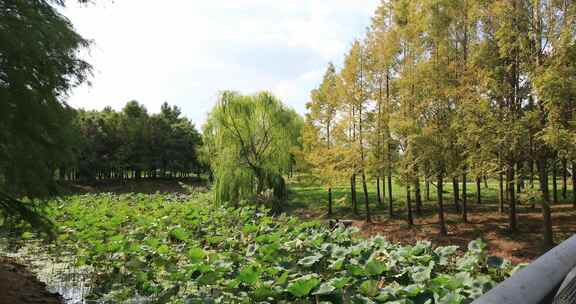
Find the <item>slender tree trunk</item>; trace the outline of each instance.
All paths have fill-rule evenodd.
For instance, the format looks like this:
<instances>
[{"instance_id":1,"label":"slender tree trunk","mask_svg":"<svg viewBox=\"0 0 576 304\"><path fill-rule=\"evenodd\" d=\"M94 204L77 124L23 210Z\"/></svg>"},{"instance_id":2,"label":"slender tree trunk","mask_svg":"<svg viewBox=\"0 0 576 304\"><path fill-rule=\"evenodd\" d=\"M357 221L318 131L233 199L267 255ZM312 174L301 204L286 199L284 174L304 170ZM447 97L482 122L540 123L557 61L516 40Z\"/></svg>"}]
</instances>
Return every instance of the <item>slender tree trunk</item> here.
<instances>
[{"instance_id":1,"label":"slender tree trunk","mask_svg":"<svg viewBox=\"0 0 576 304\"><path fill-rule=\"evenodd\" d=\"M546 162L546 158L541 157L538 161L538 166L540 185L543 200L542 203L543 229L543 246L548 249L553 247L553 237L551 216L550 199L549 189L548 182L548 175Z\"/></svg>"},{"instance_id":2,"label":"slender tree trunk","mask_svg":"<svg viewBox=\"0 0 576 304\"><path fill-rule=\"evenodd\" d=\"M364 171L363 171L361 175L362 179L362 183L364 196L365 205L366 217L366 221L367 223L371 223L371 213L369 204L369 200L367 186L366 179Z\"/></svg>"},{"instance_id":3,"label":"slender tree trunk","mask_svg":"<svg viewBox=\"0 0 576 304\"><path fill-rule=\"evenodd\" d=\"M413 218L411 202L411 191L409 183L406 187L406 200L407 218L408 224L409 226L413 226L414 222L413 223Z\"/></svg>"},{"instance_id":4,"label":"slender tree trunk","mask_svg":"<svg viewBox=\"0 0 576 304\"><path fill-rule=\"evenodd\" d=\"M377 194L377 201L380 207L382 204L381 192L380 185L380 178L378 177L376 177Z\"/></svg>"},{"instance_id":5,"label":"slender tree trunk","mask_svg":"<svg viewBox=\"0 0 576 304\"><path fill-rule=\"evenodd\" d=\"M426 201L430 201L430 181L428 176L426 176L425 179L425 197Z\"/></svg>"},{"instance_id":6,"label":"slender tree trunk","mask_svg":"<svg viewBox=\"0 0 576 304\"><path fill-rule=\"evenodd\" d=\"M504 186L504 176L502 166L501 169L499 173L499 211L502 215L504 212L505 193Z\"/></svg>"},{"instance_id":7,"label":"slender tree trunk","mask_svg":"<svg viewBox=\"0 0 576 304\"><path fill-rule=\"evenodd\" d=\"M460 208L459 197L459 188L458 179L457 177L453 177L452 181L453 191L453 197L454 207L456 212L459 213L461 212Z\"/></svg>"},{"instance_id":8,"label":"slender tree trunk","mask_svg":"<svg viewBox=\"0 0 576 304\"><path fill-rule=\"evenodd\" d=\"M262 170L259 168L254 170L256 177L256 183L257 181L256 188L256 194L259 195L263 193L266 189L265 184L265 178L263 170Z\"/></svg>"},{"instance_id":9,"label":"slender tree trunk","mask_svg":"<svg viewBox=\"0 0 576 304\"><path fill-rule=\"evenodd\" d=\"M355 215L358 215L357 201L356 184L356 174L352 174L351 181L351 195L353 211Z\"/></svg>"},{"instance_id":10,"label":"slender tree trunk","mask_svg":"<svg viewBox=\"0 0 576 304\"><path fill-rule=\"evenodd\" d=\"M467 177L466 173L463 173L462 178L462 218L464 223L466 223L468 222L467 213L468 212L467 207Z\"/></svg>"},{"instance_id":11,"label":"slender tree trunk","mask_svg":"<svg viewBox=\"0 0 576 304\"><path fill-rule=\"evenodd\" d=\"M476 202L477 204L481 204L481 178L479 175L476 179Z\"/></svg>"},{"instance_id":12,"label":"slender tree trunk","mask_svg":"<svg viewBox=\"0 0 576 304\"><path fill-rule=\"evenodd\" d=\"M507 170L506 168L505 179L505 200L506 202L509 201L510 197L509 199L509 183Z\"/></svg>"},{"instance_id":13,"label":"slender tree trunk","mask_svg":"<svg viewBox=\"0 0 576 304\"><path fill-rule=\"evenodd\" d=\"M544 248L551 248L553 245L553 239L549 191L548 186L547 156L544 151L539 151L538 155L537 164L541 191L543 200L542 202L543 230ZM533 39L536 43L535 48L535 66L539 68L542 64L543 39L542 38L543 29L541 28L542 22L540 11L540 1L537 0L534 6L535 8L533 14L533 23L535 27L533 31ZM533 94L535 102L538 106L539 112L539 129L544 130L547 123L547 112L543 101L539 100L539 94Z\"/></svg>"},{"instance_id":14,"label":"slender tree trunk","mask_svg":"<svg viewBox=\"0 0 576 304\"><path fill-rule=\"evenodd\" d=\"M388 170L387 174L388 189L389 217L392 218L394 214L393 213L393 199L392 176L392 147L389 141L391 137L390 135L389 122L390 115L391 111L390 84L390 70L388 67L386 70L386 94L387 110L387 114L388 118L385 133L386 131L386 136L387 158L388 162L387 164Z\"/></svg>"},{"instance_id":15,"label":"slender tree trunk","mask_svg":"<svg viewBox=\"0 0 576 304\"><path fill-rule=\"evenodd\" d=\"M509 195L509 228L511 232L517 232L517 223L516 206L515 183L515 174L514 165L510 165L508 169L508 179L509 187L508 185Z\"/></svg>"},{"instance_id":16,"label":"slender tree trunk","mask_svg":"<svg viewBox=\"0 0 576 304\"><path fill-rule=\"evenodd\" d=\"M532 160L531 159L529 163L530 169L529 167L530 172L530 176L529 178L530 184L530 186L533 190L534 186L534 161Z\"/></svg>"},{"instance_id":17,"label":"slender tree trunk","mask_svg":"<svg viewBox=\"0 0 576 304\"><path fill-rule=\"evenodd\" d=\"M567 161L566 159L562 159L562 196L565 200L567 197L567 187L568 189L567 183L568 185L567 180L568 176Z\"/></svg>"},{"instance_id":18,"label":"slender tree trunk","mask_svg":"<svg viewBox=\"0 0 576 304\"><path fill-rule=\"evenodd\" d=\"M572 185L573 203L573 207L576 208L576 162L574 161L572 161L572 170L571 174L572 180Z\"/></svg>"},{"instance_id":19,"label":"slender tree trunk","mask_svg":"<svg viewBox=\"0 0 576 304\"><path fill-rule=\"evenodd\" d=\"M333 206L332 193L332 189L330 186L328 189L328 214L330 217L333 213L332 206Z\"/></svg>"},{"instance_id":20,"label":"slender tree trunk","mask_svg":"<svg viewBox=\"0 0 576 304\"><path fill-rule=\"evenodd\" d=\"M517 162L516 165L516 174L517 178L516 187L516 193L520 194L521 192L523 180L522 173L522 164L521 162Z\"/></svg>"},{"instance_id":21,"label":"slender tree trunk","mask_svg":"<svg viewBox=\"0 0 576 304\"><path fill-rule=\"evenodd\" d=\"M420 178L417 174L414 186L415 190L415 198L416 212L419 217L422 213L422 199L420 185Z\"/></svg>"},{"instance_id":22,"label":"slender tree trunk","mask_svg":"<svg viewBox=\"0 0 576 304\"><path fill-rule=\"evenodd\" d=\"M388 186L388 194L389 212L389 216L391 219L394 215L393 206L393 200L392 181L392 171L390 166L387 178Z\"/></svg>"},{"instance_id":23,"label":"slender tree trunk","mask_svg":"<svg viewBox=\"0 0 576 304\"><path fill-rule=\"evenodd\" d=\"M486 190L489 186L488 187L487 176L485 175L482 176L484 183L484 188L486 188Z\"/></svg>"},{"instance_id":24,"label":"slender tree trunk","mask_svg":"<svg viewBox=\"0 0 576 304\"><path fill-rule=\"evenodd\" d=\"M377 115L377 123L376 127L377 139L377 151L376 153L378 166L382 166L382 161L384 158L385 151L384 146L385 139L383 134L384 134L382 126L382 115L383 87L382 78L379 78L378 85ZM383 201L383 195L385 198L385 179L383 174L383 170L380 168L377 175L377 198L379 206L383 206L385 199ZM380 179L382 176L382 194L380 188Z\"/></svg>"},{"instance_id":25,"label":"slender tree trunk","mask_svg":"<svg viewBox=\"0 0 576 304\"><path fill-rule=\"evenodd\" d=\"M381 198L382 207L384 207L386 203L386 179L383 169L380 175L382 184L381 182L382 187Z\"/></svg>"},{"instance_id":26,"label":"slender tree trunk","mask_svg":"<svg viewBox=\"0 0 576 304\"><path fill-rule=\"evenodd\" d=\"M553 204L557 204L558 203L557 178L557 163L556 159L553 159L552 164L552 175L553 181L552 179L552 184L553 190L552 188L553 194Z\"/></svg>"},{"instance_id":27,"label":"slender tree trunk","mask_svg":"<svg viewBox=\"0 0 576 304\"><path fill-rule=\"evenodd\" d=\"M443 199L443 178L442 174L439 174L437 178L438 181L437 192L439 219L439 225L440 235L442 236L446 236L447 234L447 230L445 224L444 214Z\"/></svg>"}]
</instances>

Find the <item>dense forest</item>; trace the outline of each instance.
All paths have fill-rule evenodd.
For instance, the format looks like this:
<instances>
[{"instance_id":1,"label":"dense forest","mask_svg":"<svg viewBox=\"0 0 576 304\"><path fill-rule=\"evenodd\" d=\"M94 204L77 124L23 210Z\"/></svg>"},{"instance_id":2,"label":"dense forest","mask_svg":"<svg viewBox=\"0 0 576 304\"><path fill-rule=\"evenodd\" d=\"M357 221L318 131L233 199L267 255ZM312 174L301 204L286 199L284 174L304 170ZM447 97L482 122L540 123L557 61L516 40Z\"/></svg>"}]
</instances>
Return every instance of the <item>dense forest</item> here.
<instances>
[{"instance_id":1,"label":"dense forest","mask_svg":"<svg viewBox=\"0 0 576 304\"><path fill-rule=\"evenodd\" d=\"M129 101L120 112L115 111L108 107L101 111L78 111L71 127L75 137L72 157L58 167L57 173L59 180L80 181L85 182L110 179L122 180L126 179L188 177L192 174L200 174L204 169L198 158L198 151L202 143L201 136L189 120L180 116L181 110L175 106L169 106L166 102L162 105L159 113L150 115L144 106L139 104L135 101Z\"/></svg>"},{"instance_id":2,"label":"dense forest","mask_svg":"<svg viewBox=\"0 0 576 304\"><path fill-rule=\"evenodd\" d=\"M380 205L387 201L389 215L394 217L395 209L391 191L393 178L405 185L406 208L408 224L413 224L414 214L419 215L423 194L428 201L430 184L438 190L437 205L440 233L445 235L444 211L447 203L443 199L445 182L453 188L455 209L461 212L462 221L467 221L468 194L474 190L476 204L482 204L481 184L486 179L498 179L500 212L509 212L509 230L517 230L516 207L520 200L537 203L541 209L545 244L552 246L552 229L550 204L558 201L558 193L565 197L570 194L576 207L576 192L567 194L567 178L575 182L576 127L574 123L576 104L576 5L570 1L382 1L364 38L354 42L340 71L329 65L321 85L312 92L304 130L305 158L328 189L328 209L331 213L331 188L342 179L349 179L354 210L364 201L366 221L372 220L366 184L375 178ZM356 194L357 180L361 182L360 197ZM475 182L475 189L468 189L468 182Z\"/></svg>"}]
</instances>

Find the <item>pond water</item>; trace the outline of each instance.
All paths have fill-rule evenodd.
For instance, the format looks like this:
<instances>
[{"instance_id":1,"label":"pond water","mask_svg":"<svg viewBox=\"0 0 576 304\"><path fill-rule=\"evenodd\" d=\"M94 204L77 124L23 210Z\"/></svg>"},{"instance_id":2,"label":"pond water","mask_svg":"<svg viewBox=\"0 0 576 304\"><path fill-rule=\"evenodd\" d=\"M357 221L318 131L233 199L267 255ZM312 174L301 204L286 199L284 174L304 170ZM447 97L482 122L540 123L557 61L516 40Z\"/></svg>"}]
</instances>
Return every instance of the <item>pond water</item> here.
<instances>
[{"instance_id":1,"label":"pond water","mask_svg":"<svg viewBox=\"0 0 576 304\"><path fill-rule=\"evenodd\" d=\"M61 294L65 300L65 304L87 304L102 303L102 301L89 300L85 299L91 290L91 279L92 269L89 267L74 267L74 258L63 255L56 257L49 254L49 246L39 241L34 240L30 240L23 243L19 242L17 246L9 243L5 238L0 241L0 255L6 256L14 259L36 275L38 279L46 284L49 291Z\"/></svg>"},{"instance_id":2,"label":"pond water","mask_svg":"<svg viewBox=\"0 0 576 304\"><path fill-rule=\"evenodd\" d=\"M94 269L88 266L76 267L76 258L72 255L50 253L53 246L39 240L32 239L14 242L12 238L0 236L0 256L5 256L13 259L25 266L30 271L35 274L38 280L45 283L48 291L61 294L67 304L97 304L118 303L112 299L88 299L90 293L94 287L93 281ZM136 296L121 303L132 304L143 304L153 302L153 298L136 295Z\"/></svg>"}]
</instances>

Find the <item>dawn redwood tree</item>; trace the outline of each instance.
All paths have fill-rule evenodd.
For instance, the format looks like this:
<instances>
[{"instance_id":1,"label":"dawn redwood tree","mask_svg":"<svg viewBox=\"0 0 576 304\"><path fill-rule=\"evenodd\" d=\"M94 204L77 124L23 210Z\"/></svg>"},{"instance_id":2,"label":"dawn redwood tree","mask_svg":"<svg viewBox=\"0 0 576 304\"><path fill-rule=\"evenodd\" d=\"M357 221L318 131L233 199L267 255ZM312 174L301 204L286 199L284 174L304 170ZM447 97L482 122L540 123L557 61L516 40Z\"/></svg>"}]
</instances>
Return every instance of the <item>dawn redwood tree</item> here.
<instances>
[{"instance_id":1,"label":"dawn redwood tree","mask_svg":"<svg viewBox=\"0 0 576 304\"><path fill-rule=\"evenodd\" d=\"M338 104L337 75L334 65L330 62L324 75L323 81L318 89L313 90L311 94L311 101L306 106L309 112L306 114L304 127L302 133L304 147L305 159L310 163L317 174L316 175L327 188L328 202L328 216L332 215L333 209L333 201L332 188L343 171L339 167L337 148L334 143L334 136L336 124Z\"/></svg>"},{"instance_id":2,"label":"dawn redwood tree","mask_svg":"<svg viewBox=\"0 0 576 304\"><path fill-rule=\"evenodd\" d=\"M376 102L377 113L376 120L377 118L376 130L373 131L380 140L376 141L381 144L382 151L377 153L378 157L377 170L381 170L382 184L387 184L388 192L388 211L389 217L393 217L394 213L392 178L394 157L396 150L396 143L391 133L390 121L396 112L397 106L395 95L394 76L399 61L398 56L400 51L399 36L398 28L394 20L395 13L394 4L390 1L384 1L378 8L372 21L372 25L371 29L373 38L367 43L368 53L371 57L370 73L374 83L372 97Z\"/></svg>"},{"instance_id":3,"label":"dawn redwood tree","mask_svg":"<svg viewBox=\"0 0 576 304\"><path fill-rule=\"evenodd\" d=\"M350 51L346 56L344 67L340 73L342 82L342 89L345 93L343 97L343 101L351 109L350 114L350 120L352 124L352 130L353 140L350 158L354 166L352 176L353 200L355 200L355 177L357 173L360 174L364 197L365 211L366 222L371 222L371 215L368 195L366 175L366 150L365 143L367 123L367 104L368 100L367 91L366 62L364 46L359 41L355 41Z\"/></svg>"},{"instance_id":4,"label":"dawn redwood tree","mask_svg":"<svg viewBox=\"0 0 576 304\"><path fill-rule=\"evenodd\" d=\"M537 132L534 137L536 161L540 180L540 189L542 196L542 204L544 247L553 247L553 237L551 217L550 198L548 186L548 166L551 162L554 169L556 165L556 158L574 157L574 137L575 131L573 122L574 100L576 94L575 77L576 65L574 61L576 57L576 3L563 1L553 1L535 0L527 10L530 20L529 41L533 51L527 53L526 58L529 65L529 78L532 83L531 92L535 107L530 113Z\"/></svg>"}]
</instances>

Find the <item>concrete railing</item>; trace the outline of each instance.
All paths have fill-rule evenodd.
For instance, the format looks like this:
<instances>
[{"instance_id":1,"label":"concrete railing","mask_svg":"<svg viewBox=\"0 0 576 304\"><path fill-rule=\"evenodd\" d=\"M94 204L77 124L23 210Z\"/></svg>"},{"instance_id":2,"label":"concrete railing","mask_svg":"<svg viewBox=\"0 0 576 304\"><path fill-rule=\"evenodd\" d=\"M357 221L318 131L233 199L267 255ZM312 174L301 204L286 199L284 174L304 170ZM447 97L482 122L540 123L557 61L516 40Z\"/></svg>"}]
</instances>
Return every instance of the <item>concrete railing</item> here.
<instances>
[{"instance_id":1,"label":"concrete railing","mask_svg":"<svg viewBox=\"0 0 576 304\"><path fill-rule=\"evenodd\" d=\"M571 301L569 302L560 301L554 302L554 298L561 284L563 289L565 286L574 288L574 284L562 283L576 265L576 234L552 249L526 267L522 269L473 302L472 304L523 304L576 303Z\"/></svg>"}]
</instances>

